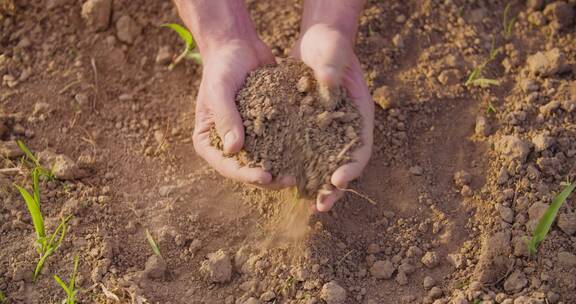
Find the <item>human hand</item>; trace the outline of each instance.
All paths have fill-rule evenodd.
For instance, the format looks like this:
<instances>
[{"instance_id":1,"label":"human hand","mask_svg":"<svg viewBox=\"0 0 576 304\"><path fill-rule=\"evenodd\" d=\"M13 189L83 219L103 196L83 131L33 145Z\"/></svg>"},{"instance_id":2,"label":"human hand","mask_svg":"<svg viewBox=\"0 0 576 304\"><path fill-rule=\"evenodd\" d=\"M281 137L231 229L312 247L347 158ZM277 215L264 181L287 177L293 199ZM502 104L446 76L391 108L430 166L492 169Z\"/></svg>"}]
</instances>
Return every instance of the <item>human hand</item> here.
<instances>
[{"instance_id":1,"label":"human hand","mask_svg":"<svg viewBox=\"0 0 576 304\"><path fill-rule=\"evenodd\" d=\"M360 64L353 50L352 39L344 32L324 24L316 24L307 28L292 50L292 56L301 60L307 65L314 70L315 77L319 84L332 88L340 85L347 89L348 95L356 105L362 117L361 134L362 146L352 152L352 161L336 169L329 179L334 189L328 190L321 190L317 196L315 207L317 211L324 212L330 210L336 201L343 196L343 191L347 186L349 182L360 176L371 155L373 142L374 108L370 93L364 79Z\"/></svg>"}]
</instances>

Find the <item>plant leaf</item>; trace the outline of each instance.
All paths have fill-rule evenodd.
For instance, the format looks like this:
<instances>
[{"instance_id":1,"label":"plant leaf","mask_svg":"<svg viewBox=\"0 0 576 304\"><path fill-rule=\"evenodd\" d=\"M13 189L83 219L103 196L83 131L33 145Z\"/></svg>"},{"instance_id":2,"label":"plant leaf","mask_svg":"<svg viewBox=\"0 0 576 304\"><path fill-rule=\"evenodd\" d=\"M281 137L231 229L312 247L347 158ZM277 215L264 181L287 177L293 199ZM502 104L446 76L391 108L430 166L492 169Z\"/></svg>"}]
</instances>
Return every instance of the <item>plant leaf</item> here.
<instances>
[{"instance_id":1,"label":"plant leaf","mask_svg":"<svg viewBox=\"0 0 576 304\"><path fill-rule=\"evenodd\" d=\"M78 267L79 262L79 258L77 254L74 259L74 267L72 276L70 280L70 284L69 289L73 291L75 291L75 283Z\"/></svg>"},{"instance_id":2,"label":"plant leaf","mask_svg":"<svg viewBox=\"0 0 576 304\"><path fill-rule=\"evenodd\" d=\"M202 64L202 62L200 54L198 52L194 52L188 51L187 53L187 57L191 59L198 64Z\"/></svg>"},{"instance_id":3,"label":"plant leaf","mask_svg":"<svg viewBox=\"0 0 576 304\"><path fill-rule=\"evenodd\" d=\"M28 158L37 166L40 166L38 160L34 155L28 148L21 140L17 140L16 142L18 146L27 157Z\"/></svg>"},{"instance_id":4,"label":"plant leaf","mask_svg":"<svg viewBox=\"0 0 576 304\"><path fill-rule=\"evenodd\" d=\"M150 233L148 229L145 230L146 237L150 246L152 249L152 250L156 255L161 257L162 256L158 246Z\"/></svg>"},{"instance_id":5,"label":"plant leaf","mask_svg":"<svg viewBox=\"0 0 576 304\"><path fill-rule=\"evenodd\" d=\"M44 225L43 218L41 212L40 207L29 192L25 189L17 185L14 186L18 189L26 204L29 212L32 218L33 223L37 238L37 239L41 239L45 237Z\"/></svg>"},{"instance_id":6,"label":"plant leaf","mask_svg":"<svg viewBox=\"0 0 576 304\"><path fill-rule=\"evenodd\" d=\"M39 175L40 173L38 167L33 169L32 173L33 185L34 199L38 206L39 208L40 206L40 199L39 180Z\"/></svg>"},{"instance_id":7,"label":"plant leaf","mask_svg":"<svg viewBox=\"0 0 576 304\"><path fill-rule=\"evenodd\" d=\"M174 23L167 23L169 24L164 24L161 26L169 28L176 32L185 43L186 45L186 50L192 50L195 46L195 42L191 33L184 27L178 24Z\"/></svg>"},{"instance_id":8,"label":"plant leaf","mask_svg":"<svg viewBox=\"0 0 576 304\"><path fill-rule=\"evenodd\" d=\"M67 295L70 295L70 291L68 287L59 276L55 275L54 274L54 279L61 287L65 291Z\"/></svg>"},{"instance_id":9,"label":"plant leaf","mask_svg":"<svg viewBox=\"0 0 576 304\"><path fill-rule=\"evenodd\" d=\"M470 85L475 85L484 88L488 87L491 85L496 86L500 85L500 82L498 80L492 79L482 78L478 78L480 79L475 79L471 81Z\"/></svg>"},{"instance_id":10,"label":"plant leaf","mask_svg":"<svg viewBox=\"0 0 576 304\"><path fill-rule=\"evenodd\" d=\"M562 205L574 190L576 188L576 184L571 184L566 186L563 191L554 197L551 204L540 219L538 223L531 239L527 244L531 253L535 254L540 243L544 240L550 229L556 217L559 210Z\"/></svg>"}]
</instances>

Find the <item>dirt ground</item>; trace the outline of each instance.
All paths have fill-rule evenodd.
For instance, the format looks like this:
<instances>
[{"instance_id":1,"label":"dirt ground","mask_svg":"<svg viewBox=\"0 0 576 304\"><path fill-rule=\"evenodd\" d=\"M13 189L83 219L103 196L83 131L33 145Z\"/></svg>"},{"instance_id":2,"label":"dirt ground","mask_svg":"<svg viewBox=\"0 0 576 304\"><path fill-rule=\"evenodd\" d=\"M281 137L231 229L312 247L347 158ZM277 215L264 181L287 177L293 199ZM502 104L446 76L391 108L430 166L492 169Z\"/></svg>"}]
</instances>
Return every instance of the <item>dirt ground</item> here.
<instances>
[{"instance_id":1,"label":"dirt ground","mask_svg":"<svg viewBox=\"0 0 576 304\"><path fill-rule=\"evenodd\" d=\"M376 206L351 192L328 213L309 216L292 191L269 192L234 183L220 177L194 153L191 139L195 100L202 67L189 60L169 71L166 62L181 49L179 38L160 24L180 21L170 1L113 1L110 20L98 17L103 7L82 10L85 0L0 0L0 129L2 161L0 171L0 291L7 298L0 303L60 303L66 295L51 277L55 274L67 280L72 272L74 256L79 255L79 303L457 303L576 303L576 197L568 199L536 256L529 256L525 240L564 182L576 179L576 1L527 0L523 1L461 0L435 1L369 1L360 21L356 50L377 107L373 156L363 176L351 187L377 201ZM32 283L32 272L38 258L31 218L12 183L30 186L28 170L13 140L22 139L35 154L45 150L60 154L65 163L56 180L42 183L42 210L50 233L64 216L73 215L61 247L50 257L37 281ZM247 4L261 36L279 58L286 55L297 37L301 3L293 0L264 1L248 0ZM465 84L473 69L485 65L478 78L497 80L487 87ZM162 256L155 256L145 237L146 229L155 238Z\"/></svg>"}]
</instances>

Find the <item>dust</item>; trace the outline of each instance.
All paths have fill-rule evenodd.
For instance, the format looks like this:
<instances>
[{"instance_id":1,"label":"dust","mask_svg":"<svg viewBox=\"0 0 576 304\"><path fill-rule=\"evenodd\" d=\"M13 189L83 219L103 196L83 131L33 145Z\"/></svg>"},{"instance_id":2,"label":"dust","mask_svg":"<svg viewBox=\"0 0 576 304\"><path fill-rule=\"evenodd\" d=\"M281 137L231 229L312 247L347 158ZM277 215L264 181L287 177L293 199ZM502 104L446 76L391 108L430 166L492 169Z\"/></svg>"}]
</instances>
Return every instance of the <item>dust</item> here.
<instances>
[{"instance_id":1,"label":"dust","mask_svg":"<svg viewBox=\"0 0 576 304\"><path fill-rule=\"evenodd\" d=\"M360 116L355 105L349 101L345 90L341 88L329 90L317 85L311 69L307 68L303 63L292 60L286 60L276 65L268 65L251 72L244 86L237 95L236 100L245 128L245 138L244 149L235 156L244 165L263 168L275 177L289 175L296 177L298 192L305 198L314 197L321 188L330 184L330 176L339 166L350 161L350 153L361 144L359 134ZM212 140L214 145L221 148L221 141L213 131Z\"/></svg>"}]
</instances>

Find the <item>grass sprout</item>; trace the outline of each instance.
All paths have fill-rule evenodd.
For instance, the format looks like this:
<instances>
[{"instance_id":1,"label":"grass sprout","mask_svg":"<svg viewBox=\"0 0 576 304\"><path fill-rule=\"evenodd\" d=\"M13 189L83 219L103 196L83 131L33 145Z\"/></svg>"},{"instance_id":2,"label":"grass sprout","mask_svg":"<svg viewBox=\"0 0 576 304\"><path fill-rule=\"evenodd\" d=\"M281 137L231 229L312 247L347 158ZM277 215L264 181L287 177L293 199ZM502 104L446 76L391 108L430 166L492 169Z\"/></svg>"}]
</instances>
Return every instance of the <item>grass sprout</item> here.
<instances>
[{"instance_id":1,"label":"grass sprout","mask_svg":"<svg viewBox=\"0 0 576 304\"><path fill-rule=\"evenodd\" d=\"M1 291L0 292L0 304L3 304L7 302L7 298L5 294Z\"/></svg>"},{"instance_id":2,"label":"grass sprout","mask_svg":"<svg viewBox=\"0 0 576 304\"><path fill-rule=\"evenodd\" d=\"M492 114L497 112L497 110L494 105L493 105L491 101L488 101L486 112L488 114Z\"/></svg>"},{"instance_id":3,"label":"grass sprout","mask_svg":"<svg viewBox=\"0 0 576 304\"><path fill-rule=\"evenodd\" d=\"M495 60L497 55L499 54L499 50L495 49L493 40L492 47L490 53L489 58L479 65L474 68L467 79L465 83L466 86L476 86L486 88L492 85L497 86L501 83L498 80L486 78L483 77L483 72L486 66L494 60Z\"/></svg>"},{"instance_id":4,"label":"grass sprout","mask_svg":"<svg viewBox=\"0 0 576 304\"><path fill-rule=\"evenodd\" d=\"M59 247L65 235L68 221L70 220L71 216L61 219L60 223L52 234L48 236L46 232L44 220L41 210L40 181L40 177L51 177L51 171L41 167L39 161L27 147L19 140L18 145L26 155L35 165L31 172L32 182L32 188L31 192L19 185L14 185L18 190L26 205L27 209L31 216L36 236L37 250L39 255L39 259L35 268L33 276L34 282L42 269L46 261Z\"/></svg>"},{"instance_id":5,"label":"grass sprout","mask_svg":"<svg viewBox=\"0 0 576 304\"><path fill-rule=\"evenodd\" d=\"M544 240L548 233L555 219L560 208L570 195L576 188L576 184L567 184L562 192L554 197L551 204L540 219L534 231L531 239L527 243L528 248L531 254L534 255L537 253L537 249L540 243Z\"/></svg>"},{"instance_id":6,"label":"grass sprout","mask_svg":"<svg viewBox=\"0 0 576 304\"><path fill-rule=\"evenodd\" d=\"M158 246L148 229L146 229L145 232L146 238L151 248L155 255L162 257L160 250Z\"/></svg>"},{"instance_id":7,"label":"grass sprout","mask_svg":"<svg viewBox=\"0 0 576 304\"><path fill-rule=\"evenodd\" d=\"M176 32L181 39L185 44L185 48L173 61L169 66L170 71L179 63L185 58L188 58L201 65L201 58L199 53L196 47L196 44L192 35L186 28L178 24L174 23L168 23L161 26L169 28Z\"/></svg>"},{"instance_id":8,"label":"grass sprout","mask_svg":"<svg viewBox=\"0 0 576 304\"><path fill-rule=\"evenodd\" d=\"M59 276L55 275L53 276L55 281L58 283L65 292L67 296L66 301L63 303L70 304L75 304L76 302L76 295L78 291L75 286L75 284L77 272L79 260L78 256L75 256L74 261L74 266L72 275L68 284L65 283Z\"/></svg>"},{"instance_id":9,"label":"grass sprout","mask_svg":"<svg viewBox=\"0 0 576 304\"><path fill-rule=\"evenodd\" d=\"M503 27L504 37L507 39L511 37L513 32L514 27L517 20L516 17L514 17L510 18L510 11L512 3L513 2L509 2L506 6L504 10L503 17Z\"/></svg>"}]
</instances>

